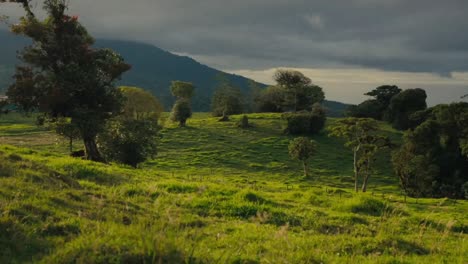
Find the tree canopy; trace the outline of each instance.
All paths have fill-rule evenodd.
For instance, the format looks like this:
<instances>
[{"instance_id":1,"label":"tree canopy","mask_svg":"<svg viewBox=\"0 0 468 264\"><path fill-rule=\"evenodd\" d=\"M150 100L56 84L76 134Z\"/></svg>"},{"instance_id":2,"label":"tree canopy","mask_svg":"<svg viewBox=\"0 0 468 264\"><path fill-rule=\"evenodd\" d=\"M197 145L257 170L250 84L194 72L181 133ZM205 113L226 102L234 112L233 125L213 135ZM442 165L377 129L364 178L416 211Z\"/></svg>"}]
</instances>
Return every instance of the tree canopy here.
<instances>
[{"instance_id":1,"label":"tree canopy","mask_svg":"<svg viewBox=\"0 0 468 264\"><path fill-rule=\"evenodd\" d=\"M195 86L191 83L189 82L177 81L173 81L170 88L171 90L172 95L178 99L181 99L190 100L194 95Z\"/></svg>"},{"instance_id":2,"label":"tree canopy","mask_svg":"<svg viewBox=\"0 0 468 264\"><path fill-rule=\"evenodd\" d=\"M115 81L131 67L124 62L123 58L111 50L107 49L97 49L92 47L94 40L79 22L77 16L70 16L65 13L67 6L67 0L44 0L44 6L47 16L45 20L39 20L32 11L28 1L14 1L23 4L26 15L20 19L20 23L11 27L12 32L32 39L32 44L19 53L19 57L24 64L17 67L14 77L15 83L8 89L7 94L12 102L25 111L41 111L51 119L62 117L71 118L71 122L79 129L85 145L87 158L97 161L103 161L95 142L96 135L103 129L106 120L120 113L122 102L122 96L115 86Z\"/></svg>"},{"instance_id":3,"label":"tree canopy","mask_svg":"<svg viewBox=\"0 0 468 264\"><path fill-rule=\"evenodd\" d=\"M140 119L152 116L156 119L158 119L163 111L163 106L156 97L149 92L141 88L125 86L118 87L124 98L122 113L123 111L122 116L132 119Z\"/></svg>"},{"instance_id":4,"label":"tree canopy","mask_svg":"<svg viewBox=\"0 0 468 264\"><path fill-rule=\"evenodd\" d=\"M464 193L463 186L468 180L468 103L463 102L446 105L438 105L427 110L423 122L416 126L414 130L407 131L404 137L403 144L399 150L394 153L393 160L395 171L400 180L400 184L408 195L419 197L441 197L464 198Z\"/></svg>"}]
</instances>

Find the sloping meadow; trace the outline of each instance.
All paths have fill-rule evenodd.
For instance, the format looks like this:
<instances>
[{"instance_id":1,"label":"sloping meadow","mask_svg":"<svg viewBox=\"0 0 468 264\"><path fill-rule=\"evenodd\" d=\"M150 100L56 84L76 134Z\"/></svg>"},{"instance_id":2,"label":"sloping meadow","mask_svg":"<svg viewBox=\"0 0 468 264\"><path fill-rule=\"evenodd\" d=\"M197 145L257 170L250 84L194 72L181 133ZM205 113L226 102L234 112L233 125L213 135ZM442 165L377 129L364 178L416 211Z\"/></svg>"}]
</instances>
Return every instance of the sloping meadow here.
<instances>
[{"instance_id":1,"label":"sloping meadow","mask_svg":"<svg viewBox=\"0 0 468 264\"><path fill-rule=\"evenodd\" d=\"M318 183L310 185L286 184L282 181L254 179L254 175L225 176L223 171L209 171L204 178L189 171L158 170L146 169L135 170L117 165L104 165L34 150L4 146L0 150L0 262L85 263L368 263L462 263L467 259L466 230L466 202L446 200L411 200L405 204L399 196L357 195L346 189L322 186Z\"/></svg>"}]
</instances>

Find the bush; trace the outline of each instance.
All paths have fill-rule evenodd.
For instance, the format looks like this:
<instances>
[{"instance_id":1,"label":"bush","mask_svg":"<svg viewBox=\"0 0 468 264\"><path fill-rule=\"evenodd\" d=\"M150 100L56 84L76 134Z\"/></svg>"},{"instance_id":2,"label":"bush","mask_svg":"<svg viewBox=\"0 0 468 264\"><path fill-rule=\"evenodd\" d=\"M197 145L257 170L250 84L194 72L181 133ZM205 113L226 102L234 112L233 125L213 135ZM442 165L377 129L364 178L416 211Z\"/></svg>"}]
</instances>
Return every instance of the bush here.
<instances>
[{"instance_id":1,"label":"bush","mask_svg":"<svg viewBox=\"0 0 468 264\"><path fill-rule=\"evenodd\" d=\"M151 118L136 120L129 120L123 119L115 120L109 123L105 131L99 135L98 142L104 155L107 160L114 161L129 165L135 167L140 163L144 161L149 157L154 157L157 153L157 144L160 127L157 121Z\"/></svg>"},{"instance_id":2,"label":"bush","mask_svg":"<svg viewBox=\"0 0 468 264\"><path fill-rule=\"evenodd\" d=\"M326 119L325 112L321 109L315 109L311 112L304 112L284 114L283 117L287 122L287 126L285 130L285 133L293 135L302 134L316 134L320 132L323 128L325 124Z\"/></svg>"}]
</instances>

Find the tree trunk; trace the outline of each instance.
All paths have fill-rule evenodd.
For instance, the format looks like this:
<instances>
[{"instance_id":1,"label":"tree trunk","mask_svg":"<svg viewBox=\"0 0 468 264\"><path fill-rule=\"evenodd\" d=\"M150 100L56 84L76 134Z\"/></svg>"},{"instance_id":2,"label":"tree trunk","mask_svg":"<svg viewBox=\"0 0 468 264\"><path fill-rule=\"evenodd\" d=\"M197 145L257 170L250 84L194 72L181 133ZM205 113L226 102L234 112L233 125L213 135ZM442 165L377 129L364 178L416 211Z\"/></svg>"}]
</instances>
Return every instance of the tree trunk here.
<instances>
[{"instance_id":1,"label":"tree trunk","mask_svg":"<svg viewBox=\"0 0 468 264\"><path fill-rule=\"evenodd\" d=\"M186 120L181 120L179 123L179 127L185 127L186 125Z\"/></svg>"},{"instance_id":2,"label":"tree trunk","mask_svg":"<svg viewBox=\"0 0 468 264\"><path fill-rule=\"evenodd\" d=\"M89 136L87 137L83 137L84 146L85 146L86 159L98 162L104 162L104 160L98 150L95 138L95 136Z\"/></svg>"},{"instance_id":3,"label":"tree trunk","mask_svg":"<svg viewBox=\"0 0 468 264\"><path fill-rule=\"evenodd\" d=\"M366 167L366 171L365 176L362 187L362 192L366 192L367 190L368 178L369 180L370 174L370 159L368 159L367 162Z\"/></svg>"},{"instance_id":4,"label":"tree trunk","mask_svg":"<svg viewBox=\"0 0 468 264\"><path fill-rule=\"evenodd\" d=\"M70 154L74 153L73 152L73 139L71 136L69 139L69 146Z\"/></svg>"},{"instance_id":5,"label":"tree trunk","mask_svg":"<svg viewBox=\"0 0 468 264\"><path fill-rule=\"evenodd\" d=\"M354 168L354 172L355 192L358 192L358 170L357 157L358 147L354 148L354 158L353 162Z\"/></svg>"},{"instance_id":6,"label":"tree trunk","mask_svg":"<svg viewBox=\"0 0 468 264\"><path fill-rule=\"evenodd\" d=\"M304 176L307 177L309 176L309 172L307 164L307 163L304 159L303 164Z\"/></svg>"}]
</instances>

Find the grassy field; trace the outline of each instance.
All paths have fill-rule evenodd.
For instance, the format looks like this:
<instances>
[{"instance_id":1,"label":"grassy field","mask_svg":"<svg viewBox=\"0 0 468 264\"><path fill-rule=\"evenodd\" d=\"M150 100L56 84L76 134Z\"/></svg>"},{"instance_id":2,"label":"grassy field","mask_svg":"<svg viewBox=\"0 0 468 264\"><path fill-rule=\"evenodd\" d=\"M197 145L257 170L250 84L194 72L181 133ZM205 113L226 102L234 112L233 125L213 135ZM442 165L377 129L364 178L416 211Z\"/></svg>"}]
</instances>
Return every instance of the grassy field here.
<instances>
[{"instance_id":1,"label":"grassy field","mask_svg":"<svg viewBox=\"0 0 468 264\"><path fill-rule=\"evenodd\" d=\"M352 190L352 155L339 139L330 138L325 133L312 137L319 143L319 151L311 163L312 176L304 179L299 162L289 160L287 149L290 137L281 134L284 124L277 114L249 114L253 129L241 130L234 125L241 116L234 116L232 122L221 123L201 112L188 122L189 128L178 128L168 121L164 124L158 157L135 169L114 164L104 165L67 157L67 143L49 132L35 126L33 119L12 115L0 116L0 263L40 262L45 263L468 263L467 227L468 221L468 202L445 199L409 199L405 203L392 172L388 152L379 156L377 172L371 177L368 194L355 194ZM382 128L397 143L402 136L382 123Z\"/></svg>"}]
</instances>

